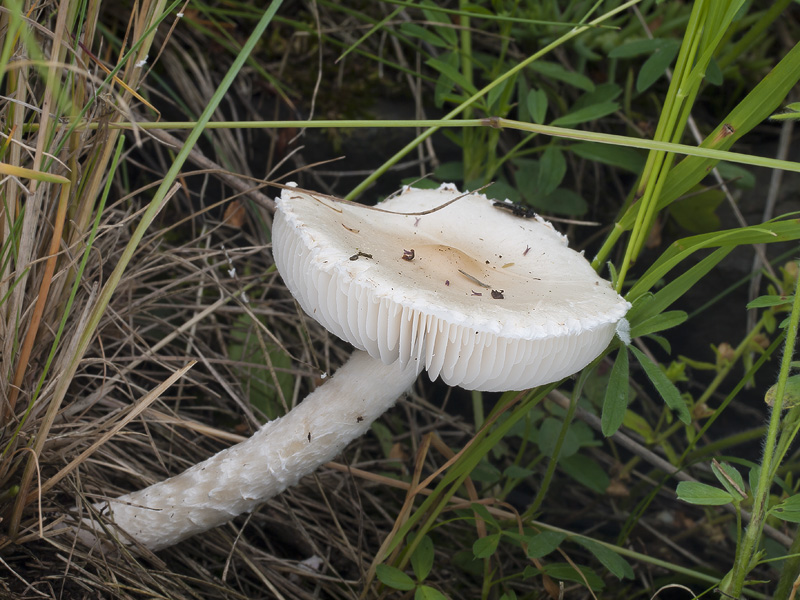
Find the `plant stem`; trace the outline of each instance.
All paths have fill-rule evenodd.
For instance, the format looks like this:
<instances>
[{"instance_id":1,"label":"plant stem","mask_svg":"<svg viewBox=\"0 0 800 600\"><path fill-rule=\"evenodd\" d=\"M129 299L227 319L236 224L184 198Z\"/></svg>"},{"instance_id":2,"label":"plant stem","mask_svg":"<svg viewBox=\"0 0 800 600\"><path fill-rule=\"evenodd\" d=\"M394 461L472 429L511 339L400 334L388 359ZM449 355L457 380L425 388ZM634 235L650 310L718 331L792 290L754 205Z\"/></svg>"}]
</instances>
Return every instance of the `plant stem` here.
<instances>
[{"instance_id":1,"label":"plant stem","mask_svg":"<svg viewBox=\"0 0 800 600\"><path fill-rule=\"evenodd\" d=\"M800 279L798 277L790 320L786 333L784 354L782 360L775 401L772 406L757 487L755 491L751 520L743 536L741 549L737 553L737 557L729 583L722 591L736 598L740 597L746 577L752 567L753 559L757 551L768 509L769 496L775 467L774 461L780 461L781 457L775 455L777 437L780 430L784 391L791 369L791 365L798 332L798 322L800 322Z\"/></svg>"},{"instance_id":2,"label":"plant stem","mask_svg":"<svg viewBox=\"0 0 800 600\"><path fill-rule=\"evenodd\" d=\"M527 520L533 517L539 509L546 496L551 481L558 463L560 452L568 431L572 424L582 389L588 374L592 372L594 366L605 356L604 354L582 370L574 389L571 401L563 422L562 427L544 477L532 504L526 509L522 516L522 520Z\"/></svg>"},{"instance_id":3,"label":"plant stem","mask_svg":"<svg viewBox=\"0 0 800 600\"><path fill-rule=\"evenodd\" d=\"M752 155L711 148L603 133L523 122L505 118L479 119L445 119L438 120L326 120L304 121L289 120L285 121L231 121L206 123L204 129L325 128L405 128L428 127L438 129L444 127L486 127L505 128L541 134L560 138L594 142L626 147L671 152L685 155L794 172L800 172L799 162ZM192 129L197 123L192 121L165 122L109 123L108 128L135 129ZM76 130L96 128L96 124L76 125ZM616 223L614 229L619 228L618 236L626 230Z\"/></svg>"},{"instance_id":4,"label":"plant stem","mask_svg":"<svg viewBox=\"0 0 800 600\"><path fill-rule=\"evenodd\" d=\"M460 29L458 38L460 43L459 54L459 60L461 67L461 72L467 82L472 85L474 81L474 76L472 60L472 41L470 29L470 18L467 12L459 16ZM471 135L472 129L464 129L462 133L465 142L462 147L463 158L462 158L464 181L471 181L478 173L473 172L477 168L475 157L476 145ZM473 106L467 106L463 112L464 119L473 119ZM459 0L459 9L463 10L468 3L464 0Z\"/></svg>"},{"instance_id":5,"label":"plant stem","mask_svg":"<svg viewBox=\"0 0 800 600\"><path fill-rule=\"evenodd\" d=\"M403 366L398 362L387 365L358 350L337 372L334 377L321 386L287 414L266 424L247 440L224 450L178 475L144 489L120 497L110 503L114 524L137 542L153 550L161 549L226 522L241 513L252 511L257 505L278 494L340 453L345 446L368 430L372 422L392 406L400 395L413 384L417 374L415 361ZM83 522L96 531L98 524L88 519ZM88 532L89 542L95 534Z\"/></svg>"},{"instance_id":6,"label":"plant stem","mask_svg":"<svg viewBox=\"0 0 800 600\"><path fill-rule=\"evenodd\" d=\"M689 112L684 108L691 108L700 84L691 87L687 90L683 88L690 78L695 57L704 32L703 22L707 12L705 0L698 0L694 4L677 62L654 138L660 141L679 141L685 128ZM617 291L621 290L628 271L642 250L650 233L657 214L658 201L674 159L674 155L657 152L650 152L637 192L640 206L617 280Z\"/></svg>"}]
</instances>

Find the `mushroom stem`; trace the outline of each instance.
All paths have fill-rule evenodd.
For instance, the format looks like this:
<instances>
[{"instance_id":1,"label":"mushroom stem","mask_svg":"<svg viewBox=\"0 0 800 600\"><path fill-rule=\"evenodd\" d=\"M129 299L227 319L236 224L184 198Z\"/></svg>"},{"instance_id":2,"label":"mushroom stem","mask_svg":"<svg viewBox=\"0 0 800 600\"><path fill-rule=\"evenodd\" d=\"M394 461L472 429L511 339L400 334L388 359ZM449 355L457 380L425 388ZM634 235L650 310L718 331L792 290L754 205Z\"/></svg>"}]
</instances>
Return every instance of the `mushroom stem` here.
<instances>
[{"instance_id":1,"label":"mushroom stem","mask_svg":"<svg viewBox=\"0 0 800 600\"><path fill-rule=\"evenodd\" d=\"M414 363L403 366L398 362L386 365L362 351L356 351L331 379L312 393L286 415L265 424L248 440L224 450L174 477L110 501L111 516L115 525L132 539L152 550L159 550L228 521L239 514L253 510L258 504L278 494L338 455L349 442L365 433L372 422L393 405L398 397L412 385L418 373ZM88 520L84 522L96 531L100 527ZM129 543L128 537L120 536L121 543ZM95 508L105 508L105 502Z\"/></svg>"}]
</instances>

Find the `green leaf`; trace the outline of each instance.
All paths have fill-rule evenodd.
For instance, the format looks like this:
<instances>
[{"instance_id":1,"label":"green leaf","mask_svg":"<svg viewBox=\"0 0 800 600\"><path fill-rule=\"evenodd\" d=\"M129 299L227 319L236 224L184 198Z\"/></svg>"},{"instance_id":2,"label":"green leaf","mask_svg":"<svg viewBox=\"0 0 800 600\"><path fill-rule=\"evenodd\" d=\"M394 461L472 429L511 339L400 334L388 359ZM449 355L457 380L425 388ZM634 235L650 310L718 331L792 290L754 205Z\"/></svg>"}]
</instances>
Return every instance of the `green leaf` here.
<instances>
[{"instance_id":1,"label":"green leaf","mask_svg":"<svg viewBox=\"0 0 800 600\"><path fill-rule=\"evenodd\" d=\"M631 330L631 337L634 338L640 337L675 327L683 323L687 320L688 316L686 312L677 310L675 311L667 311L649 318L636 324Z\"/></svg>"},{"instance_id":2,"label":"green leaf","mask_svg":"<svg viewBox=\"0 0 800 600\"><path fill-rule=\"evenodd\" d=\"M530 558L541 558L549 554L559 547L566 537L566 535L560 532L550 531L546 530L526 538L527 548L527 556Z\"/></svg>"},{"instance_id":3,"label":"green leaf","mask_svg":"<svg viewBox=\"0 0 800 600\"><path fill-rule=\"evenodd\" d=\"M523 571L522 575L523 579L527 579L533 577L537 577L542 574L543 570L535 568L529 565L528 564Z\"/></svg>"},{"instance_id":4,"label":"green leaf","mask_svg":"<svg viewBox=\"0 0 800 600\"><path fill-rule=\"evenodd\" d=\"M459 161L449 161L441 164L434 172L435 177L441 181L449 183L454 182L459 182L463 181L464 173L463 166L463 162ZM424 179L415 184L415 187L420 187L423 182L430 182L435 188L440 184L432 182L428 179Z\"/></svg>"},{"instance_id":5,"label":"green leaf","mask_svg":"<svg viewBox=\"0 0 800 600\"><path fill-rule=\"evenodd\" d=\"M699 56L695 57L695 62L688 77L682 82L685 86L685 89L691 89L700 84L698 80L704 77L708 66L718 45L727 31L728 27L744 4L745 0L734 0L733 2L727 3L719 3L714 7L719 10L713 13L715 21L714 27L702 53L698 52ZM726 10L722 5L727 4Z\"/></svg>"},{"instance_id":6,"label":"green leaf","mask_svg":"<svg viewBox=\"0 0 800 600\"><path fill-rule=\"evenodd\" d=\"M667 354L671 354L671 346L669 342L665 337L655 334L650 334L649 339L657 343L663 350Z\"/></svg>"},{"instance_id":7,"label":"green leaf","mask_svg":"<svg viewBox=\"0 0 800 600\"><path fill-rule=\"evenodd\" d=\"M264 338L259 338L257 330L260 324L255 324L249 315L242 313L236 319L229 333L230 340L227 351L242 386L247 393L251 405L271 420L282 414L282 406L275 383L276 379L285 398L290 398L293 392L294 378L290 371L292 364L291 358L279 347ZM274 380L270 369L270 362L275 373Z\"/></svg>"},{"instance_id":8,"label":"green leaf","mask_svg":"<svg viewBox=\"0 0 800 600\"><path fill-rule=\"evenodd\" d=\"M427 577L431 570L434 562L434 545L432 539L425 534L412 555L410 560L413 571L418 581L424 581Z\"/></svg>"},{"instance_id":9,"label":"green leaf","mask_svg":"<svg viewBox=\"0 0 800 600\"><path fill-rule=\"evenodd\" d=\"M568 147L576 155L588 160L598 162L622 169L637 174L643 170L645 163L645 158L637 150L621 146L615 146L590 142L581 142Z\"/></svg>"},{"instance_id":10,"label":"green leaf","mask_svg":"<svg viewBox=\"0 0 800 600\"><path fill-rule=\"evenodd\" d=\"M587 44L583 38L578 37L573 39L573 47L579 57L588 61L601 61L604 57L587 46ZM589 44L595 44L596 40L587 40Z\"/></svg>"},{"instance_id":11,"label":"green leaf","mask_svg":"<svg viewBox=\"0 0 800 600\"><path fill-rule=\"evenodd\" d=\"M742 165L721 161L715 166L719 171L721 176L729 183L741 189L754 189L756 182L755 175L749 170Z\"/></svg>"},{"instance_id":12,"label":"green leaf","mask_svg":"<svg viewBox=\"0 0 800 600\"><path fill-rule=\"evenodd\" d=\"M532 89L528 94L526 104L529 112L533 121L538 124L544 124L548 107L548 99L546 94L543 90L536 88L538 89Z\"/></svg>"},{"instance_id":13,"label":"green leaf","mask_svg":"<svg viewBox=\"0 0 800 600\"><path fill-rule=\"evenodd\" d=\"M585 91L591 91L595 89L594 84L591 79L584 75L573 71L569 71L559 64L552 62L538 60L530 64L528 68L545 76L568 84Z\"/></svg>"},{"instance_id":14,"label":"green leaf","mask_svg":"<svg viewBox=\"0 0 800 600\"><path fill-rule=\"evenodd\" d=\"M409 591L415 588L415 583L411 577L396 567L383 564L376 566L376 575L381 582L391 588L404 591Z\"/></svg>"},{"instance_id":15,"label":"green leaf","mask_svg":"<svg viewBox=\"0 0 800 600\"><path fill-rule=\"evenodd\" d=\"M571 107L571 112L598 104L611 102L621 95L623 90L616 83L610 82L600 84L592 91L585 93L574 102Z\"/></svg>"},{"instance_id":16,"label":"green leaf","mask_svg":"<svg viewBox=\"0 0 800 600\"><path fill-rule=\"evenodd\" d=\"M726 491L700 482L694 482L682 481L677 486L676 491L678 498L688 503L698 505L724 505L733 502L733 496Z\"/></svg>"},{"instance_id":17,"label":"green leaf","mask_svg":"<svg viewBox=\"0 0 800 600\"><path fill-rule=\"evenodd\" d=\"M576 440L580 447L594 447L600 445L595 436L594 431L587 423L579 420L574 420L571 424L570 429L574 432Z\"/></svg>"},{"instance_id":18,"label":"green leaf","mask_svg":"<svg viewBox=\"0 0 800 600\"><path fill-rule=\"evenodd\" d=\"M513 202L518 203L522 201L522 199L518 191L506 181L501 178L494 182L488 189L490 191L490 196L495 199L508 199ZM474 187L470 187L467 189L475 189L480 186L476 186Z\"/></svg>"},{"instance_id":19,"label":"green leaf","mask_svg":"<svg viewBox=\"0 0 800 600\"><path fill-rule=\"evenodd\" d=\"M576 481L599 494L604 494L610 484L610 478L602 467L595 461L589 457L582 454L575 454L575 455L559 460L559 467L570 477Z\"/></svg>"},{"instance_id":20,"label":"green leaf","mask_svg":"<svg viewBox=\"0 0 800 600\"><path fill-rule=\"evenodd\" d=\"M723 74L717 62L712 58L709 63L705 73L705 79L709 84L713 85L718 86L722 84L724 80Z\"/></svg>"},{"instance_id":21,"label":"green leaf","mask_svg":"<svg viewBox=\"0 0 800 600\"><path fill-rule=\"evenodd\" d=\"M748 474L748 482L750 490L756 490L758 485L758 481L760 476L760 465L754 465L749 469Z\"/></svg>"},{"instance_id":22,"label":"green leaf","mask_svg":"<svg viewBox=\"0 0 800 600\"><path fill-rule=\"evenodd\" d=\"M672 269L673 264L669 263L664 264L660 258L643 274L629 292L626 298L635 304L626 316L633 328L644 320L656 316L668 307L699 281L726 256L731 252L732 248L719 248L673 281L668 284L656 293L640 302L636 301ZM676 259L675 264L681 261Z\"/></svg>"},{"instance_id":23,"label":"green leaf","mask_svg":"<svg viewBox=\"0 0 800 600\"><path fill-rule=\"evenodd\" d=\"M642 436L647 444L652 444L655 440L655 433L647 421L647 420L638 414L630 410L626 411L623 423L625 427L637 433Z\"/></svg>"},{"instance_id":24,"label":"green leaf","mask_svg":"<svg viewBox=\"0 0 800 600\"><path fill-rule=\"evenodd\" d=\"M728 493L738 502L747 498L747 494L742 476L734 467L726 463L720 463L716 460L712 460L711 467L713 473L717 479L723 486Z\"/></svg>"},{"instance_id":25,"label":"green leaf","mask_svg":"<svg viewBox=\"0 0 800 600\"><path fill-rule=\"evenodd\" d=\"M536 443L538 439L538 431L536 425L545 415L542 411L532 408L524 419L517 421L509 430L508 435L514 435L531 442ZM498 420L498 425L503 421L503 415Z\"/></svg>"},{"instance_id":26,"label":"green leaf","mask_svg":"<svg viewBox=\"0 0 800 600\"><path fill-rule=\"evenodd\" d=\"M491 556L496 552L501 535L500 533L495 533L476 540L473 545L473 553L475 558L482 559Z\"/></svg>"},{"instance_id":27,"label":"green leaf","mask_svg":"<svg viewBox=\"0 0 800 600\"><path fill-rule=\"evenodd\" d=\"M689 198L679 200L673 203L670 209L670 214L678 223L682 227L692 233L705 233L720 230L720 220L716 213L717 208L725 199L725 192L715 189L709 189L693 195Z\"/></svg>"},{"instance_id":28,"label":"green leaf","mask_svg":"<svg viewBox=\"0 0 800 600\"><path fill-rule=\"evenodd\" d=\"M790 120L795 121L800 120L800 113L795 111L785 111L770 115L769 120Z\"/></svg>"},{"instance_id":29,"label":"green leaf","mask_svg":"<svg viewBox=\"0 0 800 600\"><path fill-rule=\"evenodd\" d=\"M400 26L400 32L410 37L417 38L436 47L449 48L453 46L447 42L434 32L414 23L402 23Z\"/></svg>"},{"instance_id":30,"label":"green leaf","mask_svg":"<svg viewBox=\"0 0 800 600\"><path fill-rule=\"evenodd\" d=\"M800 494L791 496L783 501L779 504L770 509L769 514L778 518L784 521L795 523L800 523Z\"/></svg>"},{"instance_id":31,"label":"green leaf","mask_svg":"<svg viewBox=\"0 0 800 600\"><path fill-rule=\"evenodd\" d=\"M631 58L644 55L649 55L665 45L665 41L657 37L652 39L645 39L629 42L612 49L608 54L608 58Z\"/></svg>"},{"instance_id":32,"label":"green leaf","mask_svg":"<svg viewBox=\"0 0 800 600\"><path fill-rule=\"evenodd\" d=\"M452 23L446 13L437 10L437 3L426 0L421 3L422 10L426 20L432 23L441 23L447 26L436 27L436 32L452 46L456 46L458 40L456 30L450 26Z\"/></svg>"},{"instance_id":33,"label":"green leaf","mask_svg":"<svg viewBox=\"0 0 800 600\"><path fill-rule=\"evenodd\" d=\"M457 53L453 52L443 52L438 58L429 60L435 61L431 66L441 73L436 82L434 90L434 102L437 107L441 107L447 97L452 91L457 81L444 73L451 73L460 80L465 80L458 69L459 65L459 57Z\"/></svg>"},{"instance_id":34,"label":"green leaf","mask_svg":"<svg viewBox=\"0 0 800 600\"><path fill-rule=\"evenodd\" d=\"M552 417L547 417L543 422L540 431L538 445L541 451L548 457L552 457L563 425L563 421ZM559 458L565 458L576 453L580 446L572 429L568 428L565 434L561 448Z\"/></svg>"},{"instance_id":35,"label":"green leaf","mask_svg":"<svg viewBox=\"0 0 800 600\"><path fill-rule=\"evenodd\" d=\"M373 434L375 434L378 440L385 459L390 457L394 440L394 435L388 427L379 421L374 421L370 427Z\"/></svg>"},{"instance_id":36,"label":"green leaf","mask_svg":"<svg viewBox=\"0 0 800 600\"><path fill-rule=\"evenodd\" d=\"M427 59L426 64L438 72L447 79L455 83L472 96L477 92L473 84L470 83L457 68L458 62L451 59L443 59L445 55L444 53L437 58ZM446 53L446 54L458 57L453 53Z\"/></svg>"},{"instance_id":37,"label":"green leaf","mask_svg":"<svg viewBox=\"0 0 800 600\"><path fill-rule=\"evenodd\" d=\"M613 113L620 109L619 103L615 102L603 102L580 109L576 110L554 120L551 125L557 126L568 127L598 119Z\"/></svg>"},{"instance_id":38,"label":"green leaf","mask_svg":"<svg viewBox=\"0 0 800 600\"><path fill-rule=\"evenodd\" d=\"M557 146L551 144L544 151L539 161L539 170L537 180L537 193L546 196L556 190L563 180L565 173L566 175L567 165L563 153Z\"/></svg>"},{"instance_id":39,"label":"green leaf","mask_svg":"<svg viewBox=\"0 0 800 600\"><path fill-rule=\"evenodd\" d=\"M525 197L529 204L546 213L551 213L570 216L580 216L585 214L588 210L588 205L584 199L574 191L567 189L560 188L546 196L541 196L535 193L531 195L526 195Z\"/></svg>"},{"instance_id":40,"label":"green leaf","mask_svg":"<svg viewBox=\"0 0 800 600\"><path fill-rule=\"evenodd\" d=\"M527 103L529 95L531 91L528 86L527 81L524 77L517 78L517 84L516 88L517 96L516 100L517 106L517 119L522 122L532 122L531 114Z\"/></svg>"},{"instance_id":41,"label":"green leaf","mask_svg":"<svg viewBox=\"0 0 800 600\"><path fill-rule=\"evenodd\" d=\"M604 436L608 437L614 434L623 423L629 400L629 364L627 348L623 346L619 350L611 371L603 403L601 419L601 429Z\"/></svg>"},{"instance_id":42,"label":"green leaf","mask_svg":"<svg viewBox=\"0 0 800 600\"><path fill-rule=\"evenodd\" d=\"M451 560L452 565L456 567L465 573L479 578L483 576L484 560L474 558L471 548L467 549L462 547L462 549L458 550L452 555Z\"/></svg>"},{"instance_id":43,"label":"green leaf","mask_svg":"<svg viewBox=\"0 0 800 600\"><path fill-rule=\"evenodd\" d=\"M501 84L496 86L490 90L486 97L487 98L486 102L490 113L494 114L507 112L507 107L496 106L498 101L507 90L512 90L516 82L516 77L511 77Z\"/></svg>"},{"instance_id":44,"label":"green leaf","mask_svg":"<svg viewBox=\"0 0 800 600\"><path fill-rule=\"evenodd\" d=\"M417 600L448 600L447 596L446 596L436 589L426 585L421 585L416 589L414 598Z\"/></svg>"},{"instance_id":45,"label":"green leaf","mask_svg":"<svg viewBox=\"0 0 800 600\"><path fill-rule=\"evenodd\" d=\"M434 176L440 180L438 181L428 178L421 179L416 176L401 179L401 184L415 187L421 189L436 189L442 184L439 182L446 182L448 183L456 181L461 181L460 179L456 180L457 179L444 178L438 177L434 172Z\"/></svg>"},{"instance_id":46,"label":"green leaf","mask_svg":"<svg viewBox=\"0 0 800 600\"><path fill-rule=\"evenodd\" d=\"M783 219L766 222L760 225L740 228L683 238L671 244L638 280L626 296L632 302L658 282L673 268L698 250L714 247L719 248L653 296L661 298L660 309L653 311L649 302L647 306L651 316L661 311L699 280L701 270L709 270L736 247L743 245L792 241L800 238L800 230L797 219ZM627 318L633 323L636 319L630 314L640 308L636 306L628 313Z\"/></svg>"},{"instance_id":47,"label":"green leaf","mask_svg":"<svg viewBox=\"0 0 800 600\"><path fill-rule=\"evenodd\" d=\"M681 421L686 424L691 424L691 417L685 402L676 386L670 381L664 371L635 346L631 345L628 348L635 356L653 385L665 401L668 407L676 413Z\"/></svg>"},{"instance_id":48,"label":"green leaf","mask_svg":"<svg viewBox=\"0 0 800 600\"><path fill-rule=\"evenodd\" d=\"M476 516L481 518L484 522L489 524L493 526L494 528L499 529L499 525L496 520L491 514L485 506L479 503L472 503L470 506L476 515Z\"/></svg>"},{"instance_id":49,"label":"green leaf","mask_svg":"<svg viewBox=\"0 0 800 600\"><path fill-rule=\"evenodd\" d=\"M582 565L578 565L579 572L571 565L567 563L553 563L544 567L544 571L553 578L559 580L575 582L585 586L587 581L590 588L595 591L599 591L603 589L605 585L602 579L591 569Z\"/></svg>"},{"instance_id":50,"label":"green leaf","mask_svg":"<svg viewBox=\"0 0 800 600\"><path fill-rule=\"evenodd\" d=\"M595 541L584 538L575 538L576 542L591 552L609 571L620 579L634 579L634 571L630 564L619 554L606 546Z\"/></svg>"},{"instance_id":51,"label":"green leaf","mask_svg":"<svg viewBox=\"0 0 800 600\"><path fill-rule=\"evenodd\" d=\"M646 90L662 76L670 65L677 55L680 48L680 43L676 40L670 40L671 43L666 43L654 50L653 54L648 58L642 66L637 77L636 88L640 93Z\"/></svg>"},{"instance_id":52,"label":"green leaf","mask_svg":"<svg viewBox=\"0 0 800 600\"><path fill-rule=\"evenodd\" d=\"M746 306L747 309L761 308L786 305L792 303L794 299L794 295L765 295L757 298L750 302Z\"/></svg>"},{"instance_id":53,"label":"green leaf","mask_svg":"<svg viewBox=\"0 0 800 600\"><path fill-rule=\"evenodd\" d=\"M471 471L470 477L475 481L490 485L499 481L502 475L499 469L493 465L485 458Z\"/></svg>"},{"instance_id":54,"label":"green leaf","mask_svg":"<svg viewBox=\"0 0 800 600\"><path fill-rule=\"evenodd\" d=\"M536 187L539 169L539 165L538 160L521 158L512 160L512 163L517 170L514 175L516 184L522 196L528 200L535 197L537 192Z\"/></svg>"},{"instance_id":55,"label":"green leaf","mask_svg":"<svg viewBox=\"0 0 800 600\"><path fill-rule=\"evenodd\" d=\"M421 0L419 7L421 8L426 20L432 23L438 23L451 25L452 23L447 13L440 11L437 3L432 0Z\"/></svg>"},{"instance_id":56,"label":"green leaf","mask_svg":"<svg viewBox=\"0 0 800 600\"><path fill-rule=\"evenodd\" d=\"M532 470L515 465L511 464L503 472L503 476L513 479L524 479L532 476L535 473Z\"/></svg>"},{"instance_id":57,"label":"green leaf","mask_svg":"<svg viewBox=\"0 0 800 600\"><path fill-rule=\"evenodd\" d=\"M782 402L782 410L794 408L800 405L800 374L788 377L784 390L784 394ZM778 384L775 384L768 389L765 395L765 401L769 406L773 406L777 395Z\"/></svg>"}]
</instances>

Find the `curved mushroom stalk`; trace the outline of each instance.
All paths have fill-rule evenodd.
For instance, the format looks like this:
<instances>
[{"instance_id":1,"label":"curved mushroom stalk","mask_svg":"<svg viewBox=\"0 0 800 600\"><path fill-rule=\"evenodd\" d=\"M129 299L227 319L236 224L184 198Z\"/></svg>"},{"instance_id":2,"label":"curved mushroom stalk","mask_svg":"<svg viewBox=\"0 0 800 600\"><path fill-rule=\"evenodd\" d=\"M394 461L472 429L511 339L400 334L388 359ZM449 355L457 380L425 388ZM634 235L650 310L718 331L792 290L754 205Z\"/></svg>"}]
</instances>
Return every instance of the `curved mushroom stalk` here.
<instances>
[{"instance_id":1,"label":"curved mushroom stalk","mask_svg":"<svg viewBox=\"0 0 800 600\"><path fill-rule=\"evenodd\" d=\"M272 235L274 261L286 284L304 311L333 333L370 354L358 353L331 379L286 416L268 424L246 442L221 453L174 478L111 502L112 516L118 527L149 548L159 549L220 524L280 492L339 453L349 441L362 434L373 420L391 406L423 368L449 385L488 391L520 390L556 381L586 367L608 344L630 306L549 223L479 194L461 194L450 184L435 190L404 189L403 193L380 204L378 209L347 204L289 186L278 200Z\"/></svg>"},{"instance_id":2,"label":"curved mushroom stalk","mask_svg":"<svg viewBox=\"0 0 800 600\"><path fill-rule=\"evenodd\" d=\"M347 444L367 431L371 423L392 406L398 397L412 385L418 374L417 367L413 362L403 366L399 362L388 365L370 357L366 352L357 351L332 377L287 414L266 424L246 441L231 447L171 478L142 490L122 496L108 503L114 525L139 543L153 550L161 549L226 522L239 514L253 510L257 505L278 494L338 455ZM84 524L97 531L99 525L87 520ZM120 536L121 543L129 543L127 536ZM106 508L105 502L95 508Z\"/></svg>"}]
</instances>

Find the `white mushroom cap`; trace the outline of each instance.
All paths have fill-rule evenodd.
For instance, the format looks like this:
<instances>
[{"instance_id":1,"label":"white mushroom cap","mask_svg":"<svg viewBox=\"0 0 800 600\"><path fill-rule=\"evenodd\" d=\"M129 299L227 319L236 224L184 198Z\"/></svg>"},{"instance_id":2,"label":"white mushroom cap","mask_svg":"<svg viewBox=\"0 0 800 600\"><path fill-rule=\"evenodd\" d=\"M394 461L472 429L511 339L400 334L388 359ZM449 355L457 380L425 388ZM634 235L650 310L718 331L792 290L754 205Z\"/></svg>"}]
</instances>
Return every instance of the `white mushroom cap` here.
<instances>
[{"instance_id":1,"label":"white mushroom cap","mask_svg":"<svg viewBox=\"0 0 800 600\"><path fill-rule=\"evenodd\" d=\"M613 290L611 284L597 275L583 255L568 248L566 238L541 218L526 219L497 208L484 194L469 194L442 209L422 215L391 214L293 189L283 189L273 227L273 251L276 264L289 290L306 312L333 333L385 363L417 361L419 370L426 369L432 381L440 376L447 384L488 391L519 390L559 380L583 368L607 346L630 305ZM461 195L451 184L435 190L407 189L377 206L383 211L418 213L431 210Z\"/></svg>"}]
</instances>

